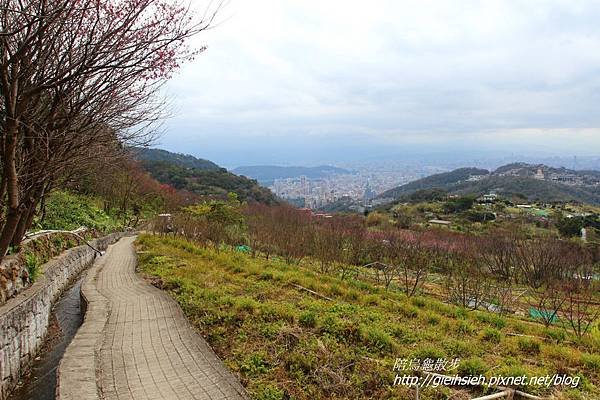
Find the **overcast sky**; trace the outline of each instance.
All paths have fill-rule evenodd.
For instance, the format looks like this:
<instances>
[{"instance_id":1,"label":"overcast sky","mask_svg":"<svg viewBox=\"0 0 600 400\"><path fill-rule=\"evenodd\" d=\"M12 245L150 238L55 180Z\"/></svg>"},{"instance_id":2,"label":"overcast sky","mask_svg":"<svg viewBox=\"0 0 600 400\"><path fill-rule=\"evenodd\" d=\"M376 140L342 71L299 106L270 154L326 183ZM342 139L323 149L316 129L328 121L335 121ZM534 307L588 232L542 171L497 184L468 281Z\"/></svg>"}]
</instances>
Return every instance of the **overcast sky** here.
<instances>
[{"instance_id":1,"label":"overcast sky","mask_svg":"<svg viewBox=\"0 0 600 400\"><path fill-rule=\"evenodd\" d=\"M227 166L262 163L291 163L356 158L431 149L455 151L481 149L487 151L559 154L600 155L600 1L557 1L511 0L460 1L426 0L405 1L297 0L231 0L220 16L220 25L198 36L195 45L207 44L208 50L191 63L185 65L165 90L172 104L172 117L166 123L160 147L208 158ZM202 0L191 0L200 13L207 4Z\"/></svg>"}]
</instances>

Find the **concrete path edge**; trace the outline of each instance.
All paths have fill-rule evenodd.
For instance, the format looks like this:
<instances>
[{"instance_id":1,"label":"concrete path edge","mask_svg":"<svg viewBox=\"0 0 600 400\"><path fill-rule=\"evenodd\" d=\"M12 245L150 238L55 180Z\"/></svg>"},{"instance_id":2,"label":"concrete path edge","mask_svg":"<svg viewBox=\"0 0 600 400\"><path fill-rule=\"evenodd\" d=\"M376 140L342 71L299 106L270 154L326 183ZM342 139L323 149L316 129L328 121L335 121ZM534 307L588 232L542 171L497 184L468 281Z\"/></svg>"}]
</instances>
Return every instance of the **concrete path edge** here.
<instances>
[{"instance_id":1,"label":"concrete path edge","mask_svg":"<svg viewBox=\"0 0 600 400\"><path fill-rule=\"evenodd\" d=\"M68 346L58 367L57 377L56 400L100 400L99 387L97 380L97 366L98 354L102 345L104 329L110 314L110 301L97 290L96 285L98 274L104 265L104 261L101 257L88 271L81 286L81 297L85 315L83 323Z\"/></svg>"},{"instance_id":2,"label":"concrete path edge","mask_svg":"<svg viewBox=\"0 0 600 400\"><path fill-rule=\"evenodd\" d=\"M57 370L56 400L146 399L161 399L246 400L250 398L243 387L189 322L177 302L164 292L152 286L134 272L137 261L132 238L122 238L108 248L105 255L96 261L84 278L81 289L82 305L85 309L84 321L66 350ZM127 335L115 333L127 330Z\"/></svg>"}]
</instances>

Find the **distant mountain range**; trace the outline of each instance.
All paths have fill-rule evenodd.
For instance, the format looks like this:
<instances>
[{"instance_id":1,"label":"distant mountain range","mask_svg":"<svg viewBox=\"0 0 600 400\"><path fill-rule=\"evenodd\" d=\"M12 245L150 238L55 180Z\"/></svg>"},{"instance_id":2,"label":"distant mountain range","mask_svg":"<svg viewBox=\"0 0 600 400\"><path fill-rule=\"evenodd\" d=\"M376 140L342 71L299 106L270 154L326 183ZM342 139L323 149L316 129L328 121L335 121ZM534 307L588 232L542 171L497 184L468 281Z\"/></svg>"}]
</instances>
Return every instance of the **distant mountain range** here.
<instances>
[{"instance_id":1,"label":"distant mountain range","mask_svg":"<svg viewBox=\"0 0 600 400\"><path fill-rule=\"evenodd\" d=\"M279 179L297 178L304 176L310 179L322 179L333 175L348 174L355 173L353 171L333 166L324 165L313 167L289 166L257 165L259 166L242 166L231 170L236 174L246 176L255 179L261 183L266 184L272 184L274 180Z\"/></svg>"},{"instance_id":2,"label":"distant mountain range","mask_svg":"<svg viewBox=\"0 0 600 400\"><path fill-rule=\"evenodd\" d=\"M492 191L504 196L519 196L529 199L549 202L562 201L575 201L592 204L600 205L600 171L576 171L563 168L555 168L544 165L537 165L521 163L514 163L500 167L493 171L475 168L462 168L448 172L429 176L389 190L377 197L399 200L407 199L416 192L423 190L439 189L451 194L474 194L479 195Z\"/></svg>"},{"instance_id":3,"label":"distant mountain range","mask_svg":"<svg viewBox=\"0 0 600 400\"><path fill-rule=\"evenodd\" d=\"M208 160L200 159L190 155L175 153L160 149L138 148L132 150L134 156L149 173L159 182L171 185L177 189L182 189L203 196L224 196L231 192L236 193L241 201L255 201L270 204L277 203L277 199L270 190L259 185L256 180L236 175Z\"/></svg>"}]
</instances>

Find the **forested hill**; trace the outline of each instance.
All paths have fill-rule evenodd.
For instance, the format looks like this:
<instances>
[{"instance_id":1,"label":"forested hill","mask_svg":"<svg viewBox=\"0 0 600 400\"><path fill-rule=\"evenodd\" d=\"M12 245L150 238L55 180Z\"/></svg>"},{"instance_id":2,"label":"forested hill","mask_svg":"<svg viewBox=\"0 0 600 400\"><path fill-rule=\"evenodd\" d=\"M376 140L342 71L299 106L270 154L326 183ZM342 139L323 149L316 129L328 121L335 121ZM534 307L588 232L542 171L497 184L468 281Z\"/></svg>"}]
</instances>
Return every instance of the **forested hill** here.
<instances>
[{"instance_id":1,"label":"forested hill","mask_svg":"<svg viewBox=\"0 0 600 400\"><path fill-rule=\"evenodd\" d=\"M257 181L231 173L212 162L189 155L178 154L158 149L135 149L134 156L140 161L143 168L147 171L157 180L162 183L171 185L177 189L185 190L201 196L225 196L230 192L236 193L241 201L255 201L268 204L278 203L276 198L270 190L259 185Z\"/></svg>"},{"instance_id":2,"label":"forested hill","mask_svg":"<svg viewBox=\"0 0 600 400\"><path fill-rule=\"evenodd\" d=\"M386 198L398 198L412 193L418 190L431 189L445 189L453 185L467 180L472 177L488 175L490 173L488 170L475 168L461 168L452 171L433 175L417 180L413 181L401 186L389 190L380 195L379 197Z\"/></svg>"},{"instance_id":3,"label":"forested hill","mask_svg":"<svg viewBox=\"0 0 600 400\"><path fill-rule=\"evenodd\" d=\"M178 166L186 168L192 168L206 170L219 170L222 168L211 161L197 158L191 155L171 152L162 149L142 148L133 148L134 157L141 161L160 162L165 162L177 165Z\"/></svg>"},{"instance_id":4,"label":"forested hill","mask_svg":"<svg viewBox=\"0 0 600 400\"><path fill-rule=\"evenodd\" d=\"M576 201L595 205L600 204L600 174L596 171L575 171L562 168L553 168L542 165L533 165L521 163L516 163L504 166L492 171L470 168L462 168L449 172L430 176L387 191L380 195L381 198L405 199L414 193L421 190L439 189L451 194L470 194L479 195L492 191L505 196L519 196L529 199L549 202L562 201Z\"/></svg>"}]
</instances>

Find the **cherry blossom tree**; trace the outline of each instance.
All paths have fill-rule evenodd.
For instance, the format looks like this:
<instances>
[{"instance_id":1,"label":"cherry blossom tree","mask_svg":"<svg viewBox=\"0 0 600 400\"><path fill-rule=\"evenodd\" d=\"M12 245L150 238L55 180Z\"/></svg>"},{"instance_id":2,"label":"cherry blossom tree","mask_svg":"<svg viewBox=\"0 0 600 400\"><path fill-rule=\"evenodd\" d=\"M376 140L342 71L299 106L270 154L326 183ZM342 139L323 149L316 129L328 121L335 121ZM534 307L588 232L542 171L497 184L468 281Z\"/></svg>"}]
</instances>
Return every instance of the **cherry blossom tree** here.
<instances>
[{"instance_id":1,"label":"cherry blossom tree","mask_svg":"<svg viewBox=\"0 0 600 400\"><path fill-rule=\"evenodd\" d=\"M2 217L0 221L0 257L4 256L10 244L17 245L30 225L39 203L50 190L68 178L74 166L81 167L102 157L109 158L127 146L145 144L152 139L154 132L150 127L164 115L158 90L184 62L191 60L206 48L193 49L187 45L188 39L211 26L220 5L200 16L195 16L188 7L175 0L0 0L0 131L1 135L0 156L2 167L0 194Z\"/></svg>"}]
</instances>

